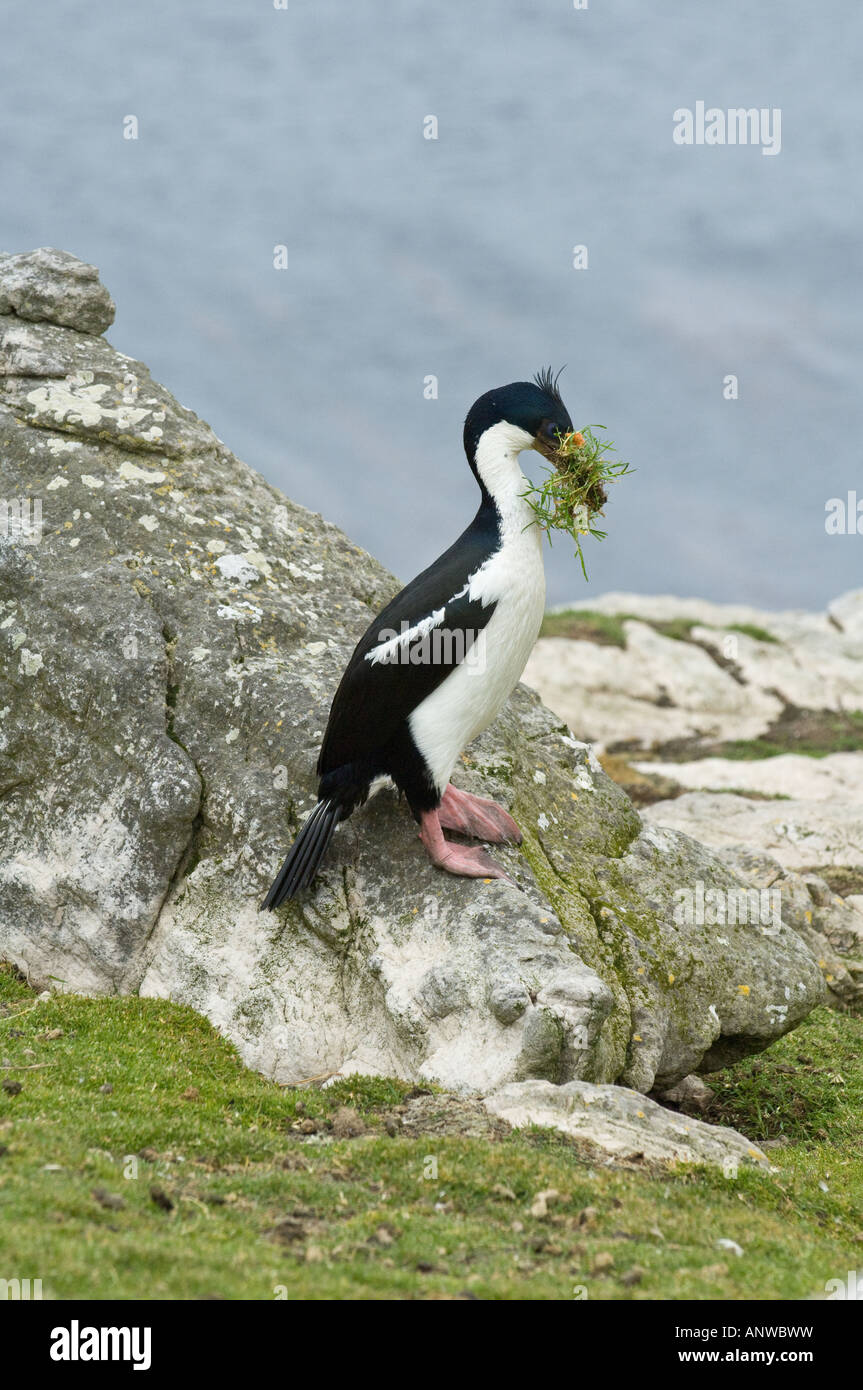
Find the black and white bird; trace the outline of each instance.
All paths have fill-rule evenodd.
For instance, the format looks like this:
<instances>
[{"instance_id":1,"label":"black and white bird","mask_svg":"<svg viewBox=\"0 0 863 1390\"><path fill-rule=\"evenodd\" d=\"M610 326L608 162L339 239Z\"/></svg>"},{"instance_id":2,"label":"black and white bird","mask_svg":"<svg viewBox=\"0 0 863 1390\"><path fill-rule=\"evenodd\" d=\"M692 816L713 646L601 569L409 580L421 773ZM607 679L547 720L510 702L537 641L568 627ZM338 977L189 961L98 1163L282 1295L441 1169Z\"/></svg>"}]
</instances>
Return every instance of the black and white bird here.
<instances>
[{"instance_id":1,"label":"black and white bird","mask_svg":"<svg viewBox=\"0 0 863 1390\"><path fill-rule=\"evenodd\" d=\"M464 425L464 447L482 496L474 520L450 548L408 585L380 613L357 644L336 692L318 761L318 801L289 852L261 907L272 910L311 884L336 828L387 778L403 793L419 828L419 836L433 863L451 873L484 878L508 876L484 849L446 841L444 829L491 843L520 842L522 836L514 820L495 802L455 789L448 780L460 752L496 718L521 676L540 629L546 600L541 534L524 495L530 486L519 465L519 453L532 448L557 464L559 437L572 431L572 423L550 369L528 382L518 382L486 392L470 409Z\"/></svg>"}]
</instances>

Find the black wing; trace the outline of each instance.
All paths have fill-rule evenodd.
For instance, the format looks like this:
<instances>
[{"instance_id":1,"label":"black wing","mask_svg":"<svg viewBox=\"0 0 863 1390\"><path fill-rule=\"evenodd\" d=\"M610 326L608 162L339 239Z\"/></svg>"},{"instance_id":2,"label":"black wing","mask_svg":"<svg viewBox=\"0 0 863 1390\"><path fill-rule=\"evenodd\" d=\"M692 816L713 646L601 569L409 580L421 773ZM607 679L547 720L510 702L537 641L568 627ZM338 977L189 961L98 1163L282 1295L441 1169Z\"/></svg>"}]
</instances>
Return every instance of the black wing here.
<instances>
[{"instance_id":1,"label":"black wing","mask_svg":"<svg viewBox=\"0 0 863 1390\"><path fill-rule=\"evenodd\" d=\"M464 658L481 630L488 624L496 606L468 598L468 581L498 545L497 518L481 508L473 524L443 556L396 595L368 628L355 649L335 695L318 762L318 775L323 775L385 747L415 709ZM397 661L374 661L365 658L390 635L412 629L436 616L434 629L401 645Z\"/></svg>"}]
</instances>

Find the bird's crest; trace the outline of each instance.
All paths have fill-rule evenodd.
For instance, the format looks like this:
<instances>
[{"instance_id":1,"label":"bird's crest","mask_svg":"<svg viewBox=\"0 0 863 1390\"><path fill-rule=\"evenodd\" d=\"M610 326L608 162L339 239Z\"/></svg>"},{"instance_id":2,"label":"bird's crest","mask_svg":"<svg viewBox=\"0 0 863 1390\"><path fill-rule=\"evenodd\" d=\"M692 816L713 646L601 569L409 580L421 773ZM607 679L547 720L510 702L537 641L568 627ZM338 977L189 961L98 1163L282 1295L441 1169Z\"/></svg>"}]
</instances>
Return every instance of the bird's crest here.
<instances>
[{"instance_id":1,"label":"bird's crest","mask_svg":"<svg viewBox=\"0 0 863 1390\"><path fill-rule=\"evenodd\" d=\"M561 368L555 375L550 365L535 374L534 381L536 385L558 403L563 406L562 398L558 386L558 381L565 367Z\"/></svg>"}]
</instances>

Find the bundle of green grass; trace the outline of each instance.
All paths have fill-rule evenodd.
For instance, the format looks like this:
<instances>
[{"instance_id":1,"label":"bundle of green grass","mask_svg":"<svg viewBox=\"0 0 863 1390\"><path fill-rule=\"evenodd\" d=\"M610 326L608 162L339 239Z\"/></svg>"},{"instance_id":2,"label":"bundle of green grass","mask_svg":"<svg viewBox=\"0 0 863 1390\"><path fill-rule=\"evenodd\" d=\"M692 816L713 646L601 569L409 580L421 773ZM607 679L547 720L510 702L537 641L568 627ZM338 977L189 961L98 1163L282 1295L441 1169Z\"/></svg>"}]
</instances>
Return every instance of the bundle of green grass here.
<instances>
[{"instance_id":1,"label":"bundle of green grass","mask_svg":"<svg viewBox=\"0 0 863 1390\"><path fill-rule=\"evenodd\" d=\"M598 425L559 436L558 447L551 472L540 486L533 485L524 495L533 513L533 522L551 538L551 531L564 531L572 537L585 579L587 574L581 539L585 534L602 541L608 534L596 526L596 518L602 516L607 499L606 487L631 471L630 464L610 456L615 452L612 441L599 438L595 431L605 429Z\"/></svg>"}]
</instances>

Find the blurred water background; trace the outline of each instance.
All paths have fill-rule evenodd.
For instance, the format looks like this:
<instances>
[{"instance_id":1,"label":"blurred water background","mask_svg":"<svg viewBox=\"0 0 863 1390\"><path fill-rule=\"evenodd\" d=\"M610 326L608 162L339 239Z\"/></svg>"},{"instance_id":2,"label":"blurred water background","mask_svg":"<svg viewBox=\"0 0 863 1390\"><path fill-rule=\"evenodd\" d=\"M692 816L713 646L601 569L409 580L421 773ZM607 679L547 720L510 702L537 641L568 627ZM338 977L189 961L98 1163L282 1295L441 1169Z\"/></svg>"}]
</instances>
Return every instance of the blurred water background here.
<instances>
[{"instance_id":1,"label":"blurred water background","mask_svg":"<svg viewBox=\"0 0 863 1390\"><path fill-rule=\"evenodd\" d=\"M863 581L863 536L826 536L824 502L861 484L861 90L859 84L863 11L839 0L681 4L678 0L593 0L580 12L567 0L293 0L281 11L268 0L49 0L4 6L0 80L0 248L62 247L97 265L119 308L109 340L142 361L247 461L294 498L338 523L404 580L434 558L472 517L477 495L460 447L465 410L482 390L564 362L563 392L576 424L602 423L638 471L613 493L605 543L588 543L589 588L561 537L548 558L550 602L615 588L812 607ZM782 153L766 157L758 147L677 147L671 115L701 99L709 106L781 108ZM588 246L589 269L572 269L573 245ZM723 400L723 377L738 375L739 400ZM273 269L273 246L288 246L288 270ZM123 118L138 118L139 139L123 139ZM437 116L439 139L423 139L425 116ZM427 375L439 379L438 400L423 397Z\"/></svg>"}]
</instances>

